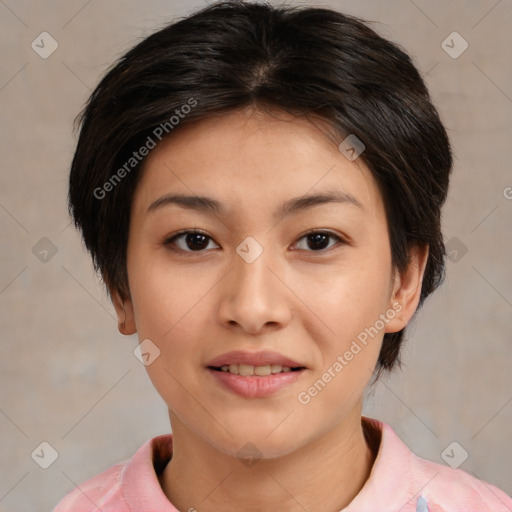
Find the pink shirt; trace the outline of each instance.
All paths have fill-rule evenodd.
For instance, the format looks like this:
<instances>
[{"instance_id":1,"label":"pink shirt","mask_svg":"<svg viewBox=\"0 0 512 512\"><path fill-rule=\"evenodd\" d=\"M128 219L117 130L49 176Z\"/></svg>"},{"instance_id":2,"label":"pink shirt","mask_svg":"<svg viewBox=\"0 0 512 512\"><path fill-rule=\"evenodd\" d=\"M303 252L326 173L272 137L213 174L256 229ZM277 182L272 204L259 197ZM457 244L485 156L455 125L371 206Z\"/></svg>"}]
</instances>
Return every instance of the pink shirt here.
<instances>
[{"instance_id":1,"label":"pink shirt","mask_svg":"<svg viewBox=\"0 0 512 512\"><path fill-rule=\"evenodd\" d=\"M381 438L376 459L369 478L359 493L342 512L512 512L512 499L498 488L474 477L464 471L435 463L416 456L398 437L388 424L363 416L361 421L371 424L381 432ZM80 485L63 498L53 512L129 512L179 512L168 500L162 490L157 476L172 455L172 433L151 438L127 461L118 464Z\"/></svg>"}]
</instances>

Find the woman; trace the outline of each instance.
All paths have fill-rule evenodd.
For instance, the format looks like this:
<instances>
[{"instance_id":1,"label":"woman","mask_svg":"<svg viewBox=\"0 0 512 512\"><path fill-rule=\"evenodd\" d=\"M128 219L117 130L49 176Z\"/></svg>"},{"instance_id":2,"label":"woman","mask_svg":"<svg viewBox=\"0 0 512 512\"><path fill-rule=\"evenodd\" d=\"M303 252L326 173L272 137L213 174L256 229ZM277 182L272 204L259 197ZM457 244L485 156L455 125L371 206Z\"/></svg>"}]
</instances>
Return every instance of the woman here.
<instances>
[{"instance_id":1,"label":"woman","mask_svg":"<svg viewBox=\"0 0 512 512\"><path fill-rule=\"evenodd\" d=\"M132 457L83 484L62 499L55 512L92 510L217 511L243 510L332 511L503 511L512 509L512 501L503 491L468 474L416 457L384 422L362 416L363 393L369 382L397 366L405 327L422 302L443 280L445 250L440 225L452 164L450 144L423 81L407 54L357 19L332 10L224 2L206 8L151 35L123 56L97 86L81 116L81 133L70 172L69 208L113 300L122 334L139 334L139 356L168 409L173 433L149 439Z\"/></svg>"}]
</instances>

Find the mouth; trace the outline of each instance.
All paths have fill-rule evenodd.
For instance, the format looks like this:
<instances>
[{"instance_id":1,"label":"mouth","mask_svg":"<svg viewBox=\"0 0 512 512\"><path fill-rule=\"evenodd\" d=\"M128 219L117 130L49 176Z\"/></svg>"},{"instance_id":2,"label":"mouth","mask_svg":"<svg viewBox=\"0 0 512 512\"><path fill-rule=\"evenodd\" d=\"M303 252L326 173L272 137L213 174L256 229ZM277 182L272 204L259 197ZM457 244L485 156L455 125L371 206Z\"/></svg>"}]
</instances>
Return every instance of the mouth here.
<instances>
[{"instance_id":1,"label":"mouth","mask_svg":"<svg viewBox=\"0 0 512 512\"><path fill-rule=\"evenodd\" d=\"M277 352L266 350L257 352L241 351L234 351L223 354L211 360L207 364L207 368L216 371L243 376L259 376L263 377L275 374L294 372L306 369L306 366L296 361Z\"/></svg>"},{"instance_id":2,"label":"mouth","mask_svg":"<svg viewBox=\"0 0 512 512\"><path fill-rule=\"evenodd\" d=\"M222 388L245 398L262 398L274 395L296 382L305 372L308 368L302 364L281 354L271 351L250 352L244 351L235 351L221 355L207 363L206 368L214 378L214 382L219 384Z\"/></svg>"},{"instance_id":3,"label":"mouth","mask_svg":"<svg viewBox=\"0 0 512 512\"><path fill-rule=\"evenodd\" d=\"M294 372L303 370L306 368L302 366L293 367L276 364L258 365L258 366L246 364L228 364L230 365L212 366L207 367L212 370L246 377L253 376L263 377L275 374Z\"/></svg>"}]
</instances>

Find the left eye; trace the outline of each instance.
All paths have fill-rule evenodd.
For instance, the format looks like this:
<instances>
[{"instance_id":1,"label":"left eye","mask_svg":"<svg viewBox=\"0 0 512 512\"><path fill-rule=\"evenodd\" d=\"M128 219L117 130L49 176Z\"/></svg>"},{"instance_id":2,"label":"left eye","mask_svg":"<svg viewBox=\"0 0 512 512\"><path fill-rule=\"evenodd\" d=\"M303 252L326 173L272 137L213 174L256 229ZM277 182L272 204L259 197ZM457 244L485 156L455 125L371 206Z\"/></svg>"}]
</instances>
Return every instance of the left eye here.
<instances>
[{"instance_id":1,"label":"left eye","mask_svg":"<svg viewBox=\"0 0 512 512\"><path fill-rule=\"evenodd\" d=\"M165 241L165 245L173 244L185 252L202 252L207 249L210 241L214 243L218 249L218 246L210 236L200 231L189 231L179 233ZM343 239L333 233L322 231L313 231L301 237L295 247L300 246L300 241L305 240L307 247L297 247L300 249L311 250L314 252L319 252L331 247L336 243L329 245L329 239L343 243Z\"/></svg>"},{"instance_id":2,"label":"left eye","mask_svg":"<svg viewBox=\"0 0 512 512\"><path fill-rule=\"evenodd\" d=\"M308 248L313 250L313 252L318 252L327 248L332 247L332 245L328 245L330 239L334 239L339 242L343 242L343 240L338 236L328 232L322 231L316 231L308 233L299 239L300 240L306 239L306 243ZM304 249L304 247L301 248Z\"/></svg>"}]
</instances>

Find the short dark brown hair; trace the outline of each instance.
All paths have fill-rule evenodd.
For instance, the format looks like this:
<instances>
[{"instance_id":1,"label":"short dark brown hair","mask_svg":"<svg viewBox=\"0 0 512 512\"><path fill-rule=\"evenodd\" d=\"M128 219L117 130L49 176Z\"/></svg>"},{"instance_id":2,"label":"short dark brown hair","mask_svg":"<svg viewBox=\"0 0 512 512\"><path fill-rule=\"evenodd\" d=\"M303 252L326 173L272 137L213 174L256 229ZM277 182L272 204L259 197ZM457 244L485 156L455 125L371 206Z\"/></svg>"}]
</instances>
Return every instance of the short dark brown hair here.
<instances>
[{"instance_id":1,"label":"short dark brown hair","mask_svg":"<svg viewBox=\"0 0 512 512\"><path fill-rule=\"evenodd\" d=\"M216 3L168 25L144 39L119 59L101 80L76 120L80 133L71 168L69 186L69 210L99 273L109 289L115 290L124 298L129 297L126 255L132 197L144 160L136 150L172 135L173 131L188 123L249 106L261 109L279 109L300 117L312 116L326 122L341 139L352 133L365 144L365 150L359 157L371 171L383 196L388 224L393 266L398 272L407 269L412 245L429 246L429 254L421 290L420 303L443 282L445 250L441 228L441 208L446 198L452 162L450 143L422 78L406 52L398 45L380 36L362 20L327 8L278 6L234 1ZM396 333L385 333L377 368L379 373L400 364L399 353L404 334L402 330Z\"/></svg>"}]
</instances>

